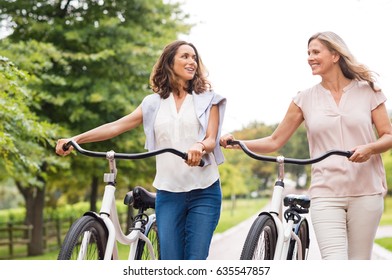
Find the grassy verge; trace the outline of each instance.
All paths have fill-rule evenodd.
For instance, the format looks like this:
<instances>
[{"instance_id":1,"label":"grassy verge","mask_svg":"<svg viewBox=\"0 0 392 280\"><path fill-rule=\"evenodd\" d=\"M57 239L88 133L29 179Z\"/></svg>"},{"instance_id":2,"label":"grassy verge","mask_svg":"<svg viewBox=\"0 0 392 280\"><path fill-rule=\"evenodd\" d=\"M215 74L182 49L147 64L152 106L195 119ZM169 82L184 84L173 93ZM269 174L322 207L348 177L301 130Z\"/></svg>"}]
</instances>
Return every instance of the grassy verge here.
<instances>
[{"instance_id":1,"label":"grassy verge","mask_svg":"<svg viewBox=\"0 0 392 280\"><path fill-rule=\"evenodd\" d=\"M265 206L268 202L268 199L238 199L234 201L228 200L224 200L222 204L222 210L220 220L218 224L217 228L215 232L217 233L221 233L240 223L245 220L261 211Z\"/></svg>"},{"instance_id":2,"label":"grassy verge","mask_svg":"<svg viewBox=\"0 0 392 280\"><path fill-rule=\"evenodd\" d=\"M387 225L392 225L392 196L388 196L384 201L384 212L383 214L380 222L380 226Z\"/></svg>"},{"instance_id":3,"label":"grassy verge","mask_svg":"<svg viewBox=\"0 0 392 280\"><path fill-rule=\"evenodd\" d=\"M392 197L389 196L385 199L384 204L384 212L382 217L380 223L381 226L392 225ZM385 237L376 239L375 242L376 243L381 246L392 252L392 231L391 233L391 237Z\"/></svg>"},{"instance_id":4,"label":"grassy verge","mask_svg":"<svg viewBox=\"0 0 392 280\"><path fill-rule=\"evenodd\" d=\"M375 240L375 243L388 250L392 252L392 237L382 237L384 238L379 238Z\"/></svg>"}]
</instances>

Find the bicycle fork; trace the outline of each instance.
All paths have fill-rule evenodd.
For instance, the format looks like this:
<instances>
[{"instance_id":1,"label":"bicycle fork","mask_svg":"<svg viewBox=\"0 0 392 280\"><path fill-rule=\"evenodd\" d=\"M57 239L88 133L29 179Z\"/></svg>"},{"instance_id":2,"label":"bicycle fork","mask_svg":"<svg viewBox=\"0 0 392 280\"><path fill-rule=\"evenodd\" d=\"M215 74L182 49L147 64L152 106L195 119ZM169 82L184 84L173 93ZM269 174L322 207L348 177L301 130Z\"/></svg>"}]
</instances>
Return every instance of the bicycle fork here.
<instances>
[{"instance_id":1,"label":"bicycle fork","mask_svg":"<svg viewBox=\"0 0 392 280\"><path fill-rule=\"evenodd\" d=\"M279 216L282 210L281 208L282 204L282 198L284 187L284 157L280 156L278 159L278 178L275 183L272 197L271 202L270 213L274 220L278 236L274 255L274 259L277 260L281 259L282 250L281 249L284 243L283 226L282 222Z\"/></svg>"},{"instance_id":2,"label":"bicycle fork","mask_svg":"<svg viewBox=\"0 0 392 280\"><path fill-rule=\"evenodd\" d=\"M116 236L117 228L114 224L110 217L111 213L115 217L117 217L115 209L114 197L115 187L111 185L105 185L105 191L104 196L102 202L102 206L100 210L99 214L95 212L90 211L85 213L85 215L92 216L104 223L107 230L108 234L105 253L104 260L108 260L113 259L118 259L118 253L116 243ZM91 234L90 232L85 232L82 241L78 257L79 261L85 259L86 254Z\"/></svg>"}]
</instances>

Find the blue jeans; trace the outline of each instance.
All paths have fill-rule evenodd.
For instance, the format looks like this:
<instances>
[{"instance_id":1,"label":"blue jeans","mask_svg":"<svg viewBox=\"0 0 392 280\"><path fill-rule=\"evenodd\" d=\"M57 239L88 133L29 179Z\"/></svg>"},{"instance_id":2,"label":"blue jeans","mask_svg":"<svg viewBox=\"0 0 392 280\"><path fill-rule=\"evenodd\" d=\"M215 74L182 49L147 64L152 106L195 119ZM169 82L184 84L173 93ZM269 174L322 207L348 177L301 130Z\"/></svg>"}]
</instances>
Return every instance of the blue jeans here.
<instances>
[{"instance_id":1,"label":"blue jeans","mask_svg":"<svg viewBox=\"0 0 392 280\"><path fill-rule=\"evenodd\" d=\"M157 191L156 204L156 213L159 239L160 243L160 254L162 260L203 260L207 259L210 245L213 233L218 223L220 215L222 200L222 195L219 179L207 189L199 189L188 192L183 192L177 193L159 190Z\"/></svg>"}]
</instances>

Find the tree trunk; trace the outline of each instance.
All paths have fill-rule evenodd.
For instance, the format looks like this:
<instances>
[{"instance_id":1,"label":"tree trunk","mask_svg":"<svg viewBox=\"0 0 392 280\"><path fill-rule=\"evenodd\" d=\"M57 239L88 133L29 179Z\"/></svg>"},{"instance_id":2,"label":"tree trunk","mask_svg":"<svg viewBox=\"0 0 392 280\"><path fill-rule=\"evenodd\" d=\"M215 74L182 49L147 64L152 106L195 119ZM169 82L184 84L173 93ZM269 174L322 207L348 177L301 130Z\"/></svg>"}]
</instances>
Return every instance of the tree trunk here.
<instances>
[{"instance_id":1,"label":"tree trunk","mask_svg":"<svg viewBox=\"0 0 392 280\"><path fill-rule=\"evenodd\" d=\"M28 187L23 187L20 182L16 182L17 187L23 196L25 200L25 207L26 211L25 224L27 226L31 225L32 229L30 241L28 245L28 256L34 256L43 254L44 250L43 237L43 228L44 222L43 211L44 207L45 187L40 188L32 186Z\"/></svg>"}]
</instances>

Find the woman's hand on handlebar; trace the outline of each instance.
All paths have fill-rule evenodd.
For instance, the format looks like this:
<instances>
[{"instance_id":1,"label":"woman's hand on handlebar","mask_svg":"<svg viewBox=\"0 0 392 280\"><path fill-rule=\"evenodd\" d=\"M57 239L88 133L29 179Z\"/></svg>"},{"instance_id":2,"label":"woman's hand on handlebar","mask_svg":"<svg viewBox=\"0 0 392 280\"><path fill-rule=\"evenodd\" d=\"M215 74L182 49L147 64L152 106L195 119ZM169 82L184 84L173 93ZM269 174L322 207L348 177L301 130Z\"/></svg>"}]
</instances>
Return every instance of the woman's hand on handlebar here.
<instances>
[{"instance_id":1,"label":"woman's hand on handlebar","mask_svg":"<svg viewBox=\"0 0 392 280\"><path fill-rule=\"evenodd\" d=\"M355 162L360 163L365 162L370 159L370 158L372 155L372 151L367 144L355 147L352 151L353 153L349 159L351 162Z\"/></svg>"},{"instance_id":2,"label":"woman's hand on handlebar","mask_svg":"<svg viewBox=\"0 0 392 280\"><path fill-rule=\"evenodd\" d=\"M228 141L232 141L235 140L234 136L231 134L226 134L222 136L221 135L220 142L220 146L221 146L227 149L240 149L239 145L232 145L228 144Z\"/></svg>"},{"instance_id":3,"label":"woman's hand on handlebar","mask_svg":"<svg viewBox=\"0 0 392 280\"><path fill-rule=\"evenodd\" d=\"M204 147L200 142L196 142L187 152L187 160L184 162L190 166L199 166L203 155L205 154Z\"/></svg>"},{"instance_id":4,"label":"woman's hand on handlebar","mask_svg":"<svg viewBox=\"0 0 392 280\"><path fill-rule=\"evenodd\" d=\"M72 140L71 138L67 139L59 139L57 142L55 150L56 154L63 156L65 156L71 153L73 149L73 147L71 146L66 150L63 149L64 145L68 143L68 142Z\"/></svg>"}]
</instances>

